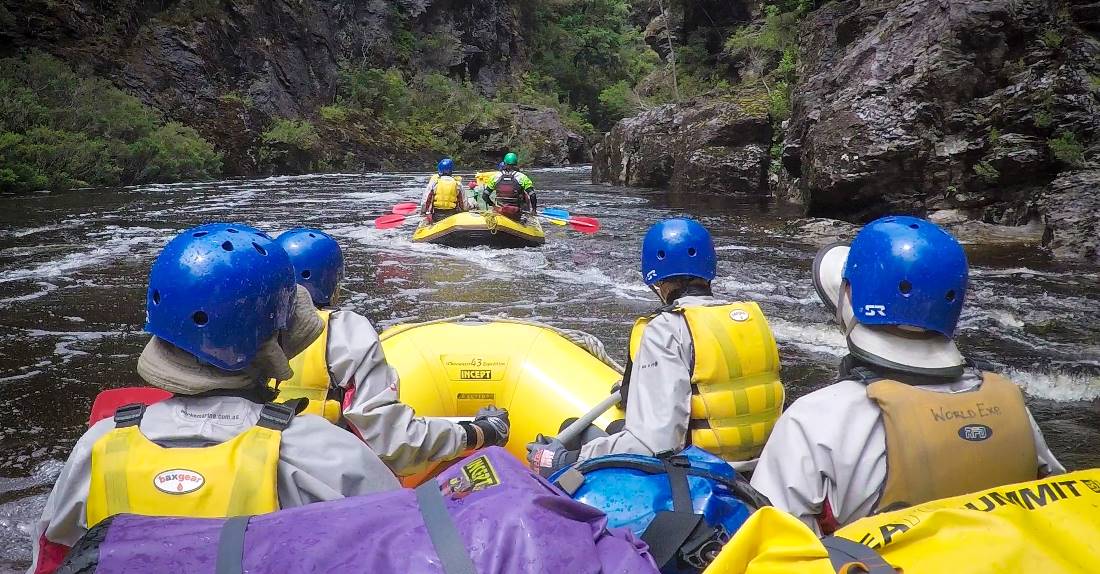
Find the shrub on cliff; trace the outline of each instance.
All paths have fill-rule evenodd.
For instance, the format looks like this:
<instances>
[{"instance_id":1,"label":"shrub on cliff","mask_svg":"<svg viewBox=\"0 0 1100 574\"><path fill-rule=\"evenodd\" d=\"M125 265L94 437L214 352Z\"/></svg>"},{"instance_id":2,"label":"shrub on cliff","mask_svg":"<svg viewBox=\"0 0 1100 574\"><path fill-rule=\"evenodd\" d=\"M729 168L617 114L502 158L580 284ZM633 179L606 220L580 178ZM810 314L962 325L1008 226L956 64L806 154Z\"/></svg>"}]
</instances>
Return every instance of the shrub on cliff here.
<instances>
[{"instance_id":1,"label":"shrub on cliff","mask_svg":"<svg viewBox=\"0 0 1100 574\"><path fill-rule=\"evenodd\" d=\"M152 109L103 80L77 72L52 56L32 52L21 56L0 59L0 191L19 191L172 181L213 177L221 172L221 157L195 131L178 124L164 122Z\"/></svg>"}]
</instances>

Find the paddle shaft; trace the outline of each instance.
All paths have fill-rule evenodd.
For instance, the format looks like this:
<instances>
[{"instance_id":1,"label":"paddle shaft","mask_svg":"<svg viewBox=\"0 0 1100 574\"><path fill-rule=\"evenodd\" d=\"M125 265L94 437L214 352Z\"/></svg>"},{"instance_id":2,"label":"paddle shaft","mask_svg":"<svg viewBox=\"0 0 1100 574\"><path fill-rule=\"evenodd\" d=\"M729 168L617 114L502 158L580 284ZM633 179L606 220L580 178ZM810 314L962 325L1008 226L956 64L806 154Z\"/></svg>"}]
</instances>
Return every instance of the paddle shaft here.
<instances>
[{"instance_id":1,"label":"paddle shaft","mask_svg":"<svg viewBox=\"0 0 1100 574\"><path fill-rule=\"evenodd\" d=\"M579 436L602 415L612 407L620 402L621 398L620 390L616 390L595 406L587 413L579 418L557 434L557 439L563 443L567 443Z\"/></svg>"}]
</instances>

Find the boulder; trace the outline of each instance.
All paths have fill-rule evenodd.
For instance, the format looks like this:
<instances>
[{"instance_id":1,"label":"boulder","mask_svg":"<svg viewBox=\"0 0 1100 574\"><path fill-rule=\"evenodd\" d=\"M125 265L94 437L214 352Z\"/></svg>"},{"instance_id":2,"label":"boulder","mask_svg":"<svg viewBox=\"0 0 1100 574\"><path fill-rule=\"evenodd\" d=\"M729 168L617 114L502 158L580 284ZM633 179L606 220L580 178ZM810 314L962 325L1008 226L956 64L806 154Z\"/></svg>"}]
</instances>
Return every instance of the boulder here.
<instances>
[{"instance_id":1,"label":"boulder","mask_svg":"<svg viewBox=\"0 0 1100 574\"><path fill-rule=\"evenodd\" d=\"M771 128L766 112L723 99L701 99L679 104L663 105L618 122L593 151L593 181L644 187L669 187L675 191L696 191L756 195L768 193L767 176Z\"/></svg>"},{"instance_id":2,"label":"boulder","mask_svg":"<svg viewBox=\"0 0 1100 574\"><path fill-rule=\"evenodd\" d=\"M468 126L463 131L463 138L469 141L478 142L481 154L488 163L495 164L506 152L519 150L523 165L548 166L557 166L589 162L591 157L589 146L582 135L566 127L558 111L552 108L522 104L508 104L504 106L505 112L484 123Z\"/></svg>"}]
</instances>

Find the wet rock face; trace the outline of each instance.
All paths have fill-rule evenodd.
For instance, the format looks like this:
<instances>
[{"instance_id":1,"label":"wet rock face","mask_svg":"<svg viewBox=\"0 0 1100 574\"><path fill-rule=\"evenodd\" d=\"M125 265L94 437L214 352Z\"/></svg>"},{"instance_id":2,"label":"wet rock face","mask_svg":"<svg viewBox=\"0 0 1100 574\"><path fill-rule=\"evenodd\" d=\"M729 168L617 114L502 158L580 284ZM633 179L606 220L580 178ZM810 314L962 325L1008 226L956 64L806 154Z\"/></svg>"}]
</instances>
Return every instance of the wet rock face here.
<instances>
[{"instance_id":1,"label":"wet rock face","mask_svg":"<svg viewBox=\"0 0 1100 574\"><path fill-rule=\"evenodd\" d=\"M225 165L230 174L256 173L259 135L273 118L305 118L335 99L340 61L351 60L382 68L400 63L400 40L394 36L394 18L402 17L416 38L434 37L446 48L416 55L413 65L468 79L488 94L515 75L524 61L522 39L511 5L505 0L473 0L466 2L419 0L321 0L306 2L298 0L152 0L75 0L71 2L0 0L0 52L9 47L31 47L50 52L69 62L90 67L175 120L194 126L225 154Z\"/></svg>"},{"instance_id":2,"label":"wet rock face","mask_svg":"<svg viewBox=\"0 0 1100 574\"><path fill-rule=\"evenodd\" d=\"M702 100L681 104L664 105L618 122L593 151L593 181L645 187L669 187L675 191L693 191L755 195L767 193L768 150L771 138L771 126L765 113L749 111L735 103L722 100Z\"/></svg>"},{"instance_id":3,"label":"wet rock face","mask_svg":"<svg viewBox=\"0 0 1100 574\"><path fill-rule=\"evenodd\" d=\"M1095 15L1079 6L1063 11L1071 3L1043 0L973 0L962 2L917 0L831 2L809 15L802 29L799 80L793 91L793 111L781 161L792 184L780 193L804 203L809 214L863 221L891 211L923 215L938 209L965 208L972 217L990 223L1017 225L1045 216L1056 237L1062 220L1048 212L1052 203L1035 203L1035 197L1046 189L1048 198L1064 192L1080 198L1082 185L1049 186L1059 172L1094 160L1100 119L1100 44L1087 30L1095 30Z\"/></svg>"},{"instance_id":4,"label":"wet rock face","mask_svg":"<svg viewBox=\"0 0 1100 574\"><path fill-rule=\"evenodd\" d=\"M1039 202L1050 232L1049 245L1055 257L1063 259L1078 259L1100 264L1100 169L1062 173L1041 196Z\"/></svg>"}]
</instances>

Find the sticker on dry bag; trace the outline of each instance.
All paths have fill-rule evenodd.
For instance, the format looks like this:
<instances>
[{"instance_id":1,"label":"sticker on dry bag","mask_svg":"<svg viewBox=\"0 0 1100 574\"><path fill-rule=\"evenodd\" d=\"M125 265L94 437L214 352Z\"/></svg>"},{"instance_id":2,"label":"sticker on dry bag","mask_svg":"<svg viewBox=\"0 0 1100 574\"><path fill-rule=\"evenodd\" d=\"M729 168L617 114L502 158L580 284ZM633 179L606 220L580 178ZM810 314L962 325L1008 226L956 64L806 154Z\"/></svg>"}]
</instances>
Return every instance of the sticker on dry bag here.
<instances>
[{"instance_id":1,"label":"sticker on dry bag","mask_svg":"<svg viewBox=\"0 0 1100 574\"><path fill-rule=\"evenodd\" d=\"M462 475L451 478L441 488L443 494L457 500L463 498L471 493L500 484L498 474L486 456L480 456L469 461L461 467Z\"/></svg>"},{"instance_id":2,"label":"sticker on dry bag","mask_svg":"<svg viewBox=\"0 0 1100 574\"><path fill-rule=\"evenodd\" d=\"M470 482L475 490L479 490L500 484L498 476L494 468L486 456L479 456L462 466L462 473Z\"/></svg>"}]
</instances>

